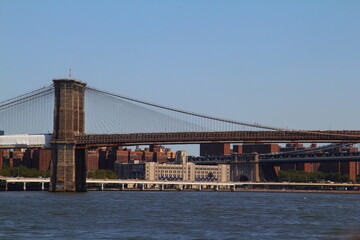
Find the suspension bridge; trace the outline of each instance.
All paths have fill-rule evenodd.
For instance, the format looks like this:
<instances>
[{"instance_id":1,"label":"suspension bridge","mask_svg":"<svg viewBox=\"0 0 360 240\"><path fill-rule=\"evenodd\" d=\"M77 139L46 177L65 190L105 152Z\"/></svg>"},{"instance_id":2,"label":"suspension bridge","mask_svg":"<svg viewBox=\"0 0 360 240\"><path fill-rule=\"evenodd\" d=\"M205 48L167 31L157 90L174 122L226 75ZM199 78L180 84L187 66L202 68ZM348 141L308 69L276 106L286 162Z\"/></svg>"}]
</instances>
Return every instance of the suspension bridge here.
<instances>
[{"instance_id":1,"label":"suspension bridge","mask_svg":"<svg viewBox=\"0 0 360 240\"><path fill-rule=\"evenodd\" d=\"M217 143L259 142L274 143L298 142L339 143L360 143L360 131L352 130L317 131L307 130L291 130L258 124L230 120L191 112L145 101L98 89L89 86L85 83L74 79L55 79L51 85L33 91L7 100L0 102L0 130L4 130L6 135L0 137L0 147L6 148L10 146L37 147L41 145L46 146L51 146L52 152L51 175L50 191L85 191L86 178L85 149L91 146L166 144Z\"/></svg>"}]
</instances>

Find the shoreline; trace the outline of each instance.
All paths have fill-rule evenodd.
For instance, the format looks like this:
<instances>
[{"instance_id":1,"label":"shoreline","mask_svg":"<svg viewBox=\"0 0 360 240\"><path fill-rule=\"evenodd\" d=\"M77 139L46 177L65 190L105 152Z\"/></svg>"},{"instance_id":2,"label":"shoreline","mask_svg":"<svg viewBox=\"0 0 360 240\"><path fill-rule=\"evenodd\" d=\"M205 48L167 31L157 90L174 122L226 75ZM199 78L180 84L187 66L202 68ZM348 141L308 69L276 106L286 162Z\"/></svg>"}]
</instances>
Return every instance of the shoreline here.
<instances>
[{"instance_id":1,"label":"shoreline","mask_svg":"<svg viewBox=\"0 0 360 240\"><path fill-rule=\"evenodd\" d=\"M269 193L310 193L333 194L360 194L360 191L356 190L305 190L283 189L238 189L234 190L230 189L221 189L217 190L211 189L204 189L200 190L196 189L185 189L181 190L177 189L137 189L131 188L127 189L111 188L98 189L100 188L90 188L86 190L89 192L115 191L122 192L122 191L127 192L199 192L197 193L206 192L215 192L213 193L222 192L232 192L237 193L235 192L242 193L248 192ZM49 189L40 190L42 189L21 190L17 190L13 189L11 190L0 190L0 192L47 192Z\"/></svg>"},{"instance_id":2,"label":"shoreline","mask_svg":"<svg viewBox=\"0 0 360 240\"><path fill-rule=\"evenodd\" d=\"M87 191L115 191L136 192L200 192L198 193L205 192L215 192L213 193L220 192L255 192L276 193L312 193L333 194L360 194L360 191L356 191L348 190L349 191L341 190L273 190L255 189L249 190L251 189L241 190L243 189L235 190L226 190L222 189L222 190L215 191L211 189L204 189L200 191L196 189L187 189L183 190L173 189L166 189L162 190L156 189L142 189L144 190L138 189L114 189L108 188L110 189L102 189L104 190L96 189L88 189Z\"/></svg>"},{"instance_id":3,"label":"shoreline","mask_svg":"<svg viewBox=\"0 0 360 240\"><path fill-rule=\"evenodd\" d=\"M360 183L307 183L285 182L197 182L177 181L173 182L165 181L159 181L119 179L87 179L86 191L155 191L159 192L161 191L172 192L176 191L193 192L259 192L282 193L325 193L348 194L360 194ZM49 187L50 179L36 178L4 178L0 183L0 191L48 191Z\"/></svg>"}]
</instances>

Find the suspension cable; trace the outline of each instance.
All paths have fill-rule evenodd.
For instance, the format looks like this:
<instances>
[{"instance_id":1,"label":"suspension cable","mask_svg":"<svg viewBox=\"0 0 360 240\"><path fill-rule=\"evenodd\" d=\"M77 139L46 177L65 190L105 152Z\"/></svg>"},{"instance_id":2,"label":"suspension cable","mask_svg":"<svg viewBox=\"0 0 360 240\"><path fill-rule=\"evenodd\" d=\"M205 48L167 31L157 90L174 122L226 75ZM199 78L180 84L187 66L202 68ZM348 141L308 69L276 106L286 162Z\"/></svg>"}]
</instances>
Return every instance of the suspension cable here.
<instances>
[{"instance_id":1,"label":"suspension cable","mask_svg":"<svg viewBox=\"0 0 360 240\"><path fill-rule=\"evenodd\" d=\"M17 100L15 99L23 98L39 91L43 90L47 90L53 88L54 85L52 84L50 85L48 85L43 87L29 92L24 94L19 95L15 97L2 101L0 101L0 106L7 102Z\"/></svg>"},{"instance_id":2,"label":"suspension cable","mask_svg":"<svg viewBox=\"0 0 360 240\"><path fill-rule=\"evenodd\" d=\"M28 102L40 97L48 95L52 93L53 93L53 89L50 88L43 91L36 93L32 95L22 95L25 97L21 98L13 98L13 100L12 102L6 101L3 102L3 104L0 104L0 110L4 110L5 109L19 104Z\"/></svg>"},{"instance_id":3,"label":"suspension cable","mask_svg":"<svg viewBox=\"0 0 360 240\"><path fill-rule=\"evenodd\" d=\"M87 86L87 89L95 91L115 97L135 102L154 107L171 111L185 114L202 118L223 122L239 125L257 128L279 131L289 131L285 129L268 126L263 125L256 123L250 124L252 123L247 123L243 122L224 119L196 113L178 109L156 104L141 100L121 95L102 90Z\"/></svg>"}]
</instances>

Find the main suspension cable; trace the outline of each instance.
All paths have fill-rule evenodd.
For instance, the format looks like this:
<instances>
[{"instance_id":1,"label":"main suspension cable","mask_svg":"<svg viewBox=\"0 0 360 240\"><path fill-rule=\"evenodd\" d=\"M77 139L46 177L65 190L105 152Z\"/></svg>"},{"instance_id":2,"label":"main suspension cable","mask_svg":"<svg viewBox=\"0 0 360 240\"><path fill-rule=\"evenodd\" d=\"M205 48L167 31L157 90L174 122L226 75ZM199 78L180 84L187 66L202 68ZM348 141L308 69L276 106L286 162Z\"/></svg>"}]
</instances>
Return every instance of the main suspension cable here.
<instances>
[{"instance_id":1,"label":"main suspension cable","mask_svg":"<svg viewBox=\"0 0 360 240\"><path fill-rule=\"evenodd\" d=\"M279 131L289 131L285 129L268 126L267 126L256 123L250 124L252 123L247 123L243 122L224 119L196 113L178 109L170 107L152 103L145 101L125 96L117 94L87 86L86 88L95 91L115 97L146 105L154 107L171 111L184 114L198 117L217 121L222 122L239 125L257 128Z\"/></svg>"}]
</instances>

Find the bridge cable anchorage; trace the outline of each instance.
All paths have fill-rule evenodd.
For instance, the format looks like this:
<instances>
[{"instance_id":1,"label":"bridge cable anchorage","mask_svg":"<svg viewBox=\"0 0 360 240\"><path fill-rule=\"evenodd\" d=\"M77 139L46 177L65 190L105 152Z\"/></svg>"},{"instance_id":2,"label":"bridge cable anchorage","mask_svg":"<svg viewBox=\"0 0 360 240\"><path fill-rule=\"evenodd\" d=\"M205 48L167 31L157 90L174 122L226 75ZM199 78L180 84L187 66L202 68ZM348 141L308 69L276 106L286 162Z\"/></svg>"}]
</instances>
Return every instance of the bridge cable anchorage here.
<instances>
[{"instance_id":1,"label":"bridge cable anchorage","mask_svg":"<svg viewBox=\"0 0 360 240\"><path fill-rule=\"evenodd\" d=\"M257 123L249 123L224 119L196 113L178 109L170 107L152 103L145 101L125 96L117 94L87 86L86 89L88 89L94 91L114 97L130 101L157 108L171 111L201 118L206 119L212 120L220 122L228 123L232 124L245 126L257 128L269 130L282 131L290 131L285 129L262 125ZM297 131L295 130L290 130L293 131Z\"/></svg>"}]
</instances>

